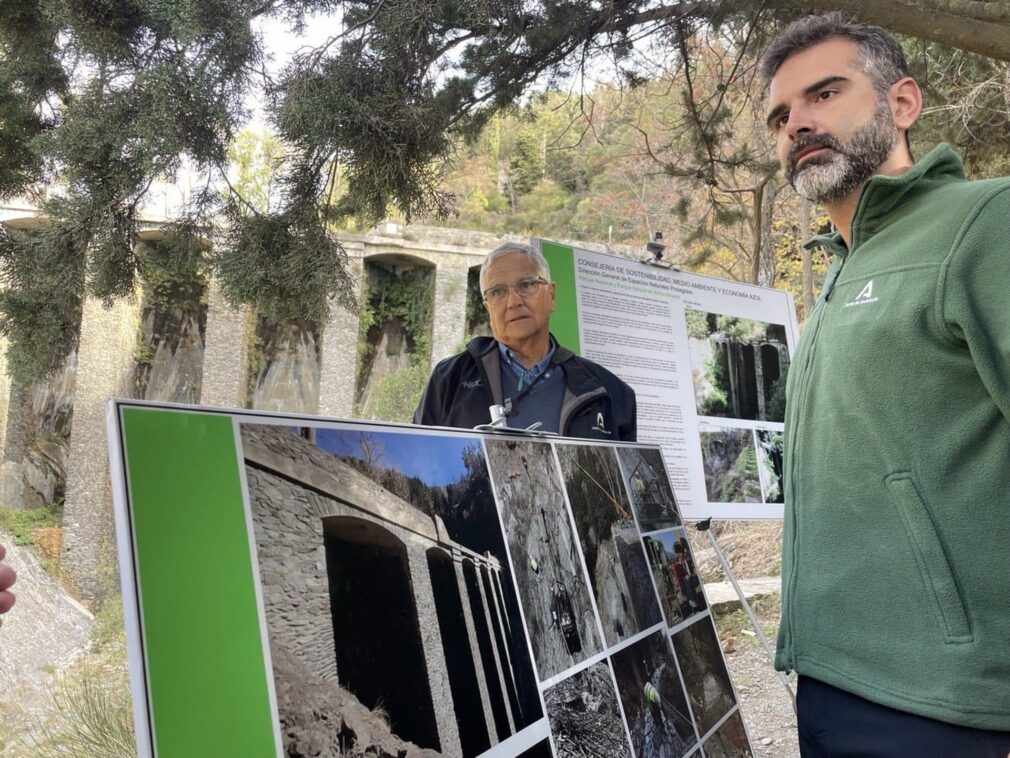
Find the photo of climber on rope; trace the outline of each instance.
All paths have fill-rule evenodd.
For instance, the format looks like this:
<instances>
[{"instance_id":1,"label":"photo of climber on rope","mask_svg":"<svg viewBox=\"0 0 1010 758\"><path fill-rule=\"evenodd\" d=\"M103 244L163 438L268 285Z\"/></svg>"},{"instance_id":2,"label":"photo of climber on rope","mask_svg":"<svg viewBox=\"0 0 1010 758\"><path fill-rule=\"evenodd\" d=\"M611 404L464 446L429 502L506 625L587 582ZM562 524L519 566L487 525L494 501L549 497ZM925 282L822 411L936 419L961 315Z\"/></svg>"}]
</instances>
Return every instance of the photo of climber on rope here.
<instances>
[{"instance_id":1,"label":"photo of climber on rope","mask_svg":"<svg viewBox=\"0 0 1010 758\"><path fill-rule=\"evenodd\" d=\"M619 447L618 456L621 471L633 508L641 532L648 532L682 525L682 521L660 452L653 449L630 447Z\"/></svg>"}]
</instances>

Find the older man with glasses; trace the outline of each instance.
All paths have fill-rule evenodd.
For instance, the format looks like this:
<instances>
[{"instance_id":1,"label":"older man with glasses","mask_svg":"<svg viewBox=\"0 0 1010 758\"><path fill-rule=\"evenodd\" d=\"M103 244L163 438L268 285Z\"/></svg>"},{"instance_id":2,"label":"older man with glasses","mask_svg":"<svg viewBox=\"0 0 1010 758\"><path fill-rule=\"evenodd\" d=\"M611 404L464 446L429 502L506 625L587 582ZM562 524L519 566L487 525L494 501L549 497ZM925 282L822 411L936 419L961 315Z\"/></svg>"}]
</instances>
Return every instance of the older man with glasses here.
<instances>
[{"instance_id":1,"label":"older man with glasses","mask_svg":"<svg viewBox=\"0 0 1010 758\"><path fill-rule=\"evenodd\" d=\"M555 289L546 258L526 244L506 242L488 254L480 270L480 285L493 336L473 339L464 351L440 362L434 370L412 420L419 424L467 428L491 422L490 406L503 405L508 427L524 429L539 423L538 429L566 436L629 441L636 439L636 402L633 390L611 372L559 345L549 331L549 318L555 307Z\"/></svg>"}]
</instances>

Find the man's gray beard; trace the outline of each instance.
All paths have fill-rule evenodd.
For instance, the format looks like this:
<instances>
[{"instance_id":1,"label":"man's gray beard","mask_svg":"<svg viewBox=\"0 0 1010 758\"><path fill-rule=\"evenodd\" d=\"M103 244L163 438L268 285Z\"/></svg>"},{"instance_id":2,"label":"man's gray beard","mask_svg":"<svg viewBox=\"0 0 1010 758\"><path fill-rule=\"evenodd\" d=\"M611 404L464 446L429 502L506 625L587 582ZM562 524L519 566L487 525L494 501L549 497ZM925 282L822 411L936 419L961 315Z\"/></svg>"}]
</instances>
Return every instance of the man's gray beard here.
<instances>
[{"instance_id":1,"label":"man's gray beard","mask_svg":"<svg viewBox=\"0 0 1010 758\"><path fill-rule=\"evenodd\" d=\"M788 177L798 195L817 203L831 203L846 197L876 173L890 155L899 137L888 103L879 103L871 122L860 128L848 141L839 144L838 149L831 150L823 157L815 156Z\"/></svg>"}]
</instances>

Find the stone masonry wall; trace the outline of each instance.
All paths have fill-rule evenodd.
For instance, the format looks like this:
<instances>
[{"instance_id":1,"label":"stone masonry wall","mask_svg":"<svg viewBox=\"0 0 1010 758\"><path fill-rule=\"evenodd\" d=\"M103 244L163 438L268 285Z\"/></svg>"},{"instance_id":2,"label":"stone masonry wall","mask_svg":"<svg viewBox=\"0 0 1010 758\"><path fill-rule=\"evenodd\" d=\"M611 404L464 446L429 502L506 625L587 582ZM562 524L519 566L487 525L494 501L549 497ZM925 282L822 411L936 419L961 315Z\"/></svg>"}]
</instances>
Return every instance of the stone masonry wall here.
<instances>
[{"instance_id":1,"label":"stone masonry wall","mask_svg":"<svg viewBox=\"0 0 1010 758\"><path fill-rule=\"evenodd\" d=\"M140 310L140 297L130 300L120 300L107 307L96 298L87 298L84 304L79 345L73 422L71 431L66 493L63 521L65 530L62 563L79 589L87 596L96 597L109 590L116 579L111 492L108 470L108 444L106 430L106 411L108 398L128 396L132 376ZM107 573L100 571L100 560L108 560Z\"/></svg>"}]
</instances>

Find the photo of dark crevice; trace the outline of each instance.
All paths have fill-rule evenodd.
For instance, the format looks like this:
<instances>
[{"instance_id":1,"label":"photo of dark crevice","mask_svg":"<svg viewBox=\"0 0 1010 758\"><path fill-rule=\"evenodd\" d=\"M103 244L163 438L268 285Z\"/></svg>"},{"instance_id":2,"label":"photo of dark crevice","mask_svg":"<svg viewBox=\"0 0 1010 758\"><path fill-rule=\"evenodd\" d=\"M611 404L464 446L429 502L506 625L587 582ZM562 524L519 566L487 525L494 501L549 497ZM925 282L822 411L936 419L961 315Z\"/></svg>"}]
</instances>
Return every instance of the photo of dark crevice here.
<instances>
[{"instance_id":1,"label":"photo of dark crevice","mask_svg":"<svg viewBox=\"0 0 1010 758\"><path fill-rule=\"evenodd\" d=\"M618 447L617 452L622 476L641 532L649 532L681 525L682 521L660 452L654 449L633 447Z\"/></svg>"},{"instance_id":2,"label":"photo of dark crevice","mask_svg":"<svg viewBox=\"0 0 1010 758\"><path fill-rule=\"evenodd\" d=\"M753 432L749 429L727 428L703 428L699 434L704 468L707 498L710 502L731 503L760 503L762 498L758 455L754 442Z\"/></svg>"},{"instance_id":3,"label":"photo of dark crevice","mask_svg":"<svg viewBox=\"0 0 1010 758\"><path fill-rule=\"evenodd\" d=\"M661 621L659 606L649 580L649 571L615 454L611 448L585 445L556 445L557 450L572 511L606 641L612 645Z\"/></svg>"},{"instance_id":4,"label":"photo of dark crevice","mask_svg":"<svg viewBox=\"0 0 1010 758\"><path fill-rule=\"evenodd\" d=\"M707 616L673 634L672 641L684 679L694 716L697 721L700 734L706 734L736 703L717 635L711 618Z\"/></svg>"},{"instance_id":5,"label":"photo of dark crevice","mask_svg":"<svg viewBox=\"0 0 1010 758\"><path fill-rule=\"evenodd\" d=\"M557 755L561 758L618 758L631 755L610 668L603 660L558 683L545 692L544 697Z\"/></svg>"},{"instance_id":6,"label":"photo of dark crevice","mask_svg":"<svg viewBox=\"0 0 1010 758\"><path fill-rule=\"evenodd\" d=\"M554 676L602 650L603 646L590 594L590 587L582 565L580 546L571 526L560 474L550 444L535 441L487 440L485 444L518 585L531 645L541 680Z\"/></svg>"},{"instance_id":7,"label":"photo of dark crevice","mask_svg":"<svg viewBox=\"0 0 1010 758\"><path fill-rule=\"evenodd\" d=\"M758 468L763 500L767 503L784 503L783 465L784 465L783 433L769 430L756 430Z\"/></svg>"},{"instance_id":8,"label":"photo of dark crevice","mask_svg":"<svg viewBox=\"0 0 1010 758\"><path fill-rule=\"evenodd\" d=\"M780 422L784 421L785 387L790 358L784 326L707 312L688 309L685 311L697 412L701 416Z\"/></svg>"}]
</instances>

